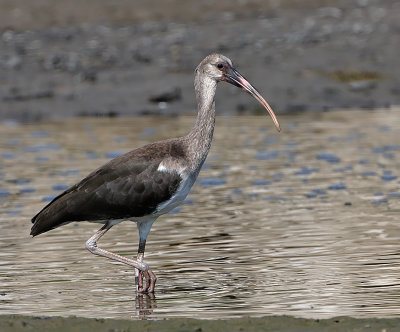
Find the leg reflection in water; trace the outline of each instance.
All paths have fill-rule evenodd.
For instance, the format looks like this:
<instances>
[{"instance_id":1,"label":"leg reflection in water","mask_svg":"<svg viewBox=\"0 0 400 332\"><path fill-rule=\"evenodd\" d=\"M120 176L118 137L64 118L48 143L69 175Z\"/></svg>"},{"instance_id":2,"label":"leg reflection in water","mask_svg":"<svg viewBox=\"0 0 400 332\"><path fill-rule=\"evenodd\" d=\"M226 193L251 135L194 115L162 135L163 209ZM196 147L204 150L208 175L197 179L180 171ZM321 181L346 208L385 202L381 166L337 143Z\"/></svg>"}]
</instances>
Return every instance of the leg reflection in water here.
<instances>
[{"instance_id":1,"label":"leg reflection in water","mask_svg":"<svg viewBox=\"0 0 400 332\"><path fill-rule=\"evenodd\" d=\"M154 293L144 293L142 294L138 294L136 297L136 315L141 319L145 319L145 318L153 313L153 309L157 307Z\"/></svg>"}]
</instances>

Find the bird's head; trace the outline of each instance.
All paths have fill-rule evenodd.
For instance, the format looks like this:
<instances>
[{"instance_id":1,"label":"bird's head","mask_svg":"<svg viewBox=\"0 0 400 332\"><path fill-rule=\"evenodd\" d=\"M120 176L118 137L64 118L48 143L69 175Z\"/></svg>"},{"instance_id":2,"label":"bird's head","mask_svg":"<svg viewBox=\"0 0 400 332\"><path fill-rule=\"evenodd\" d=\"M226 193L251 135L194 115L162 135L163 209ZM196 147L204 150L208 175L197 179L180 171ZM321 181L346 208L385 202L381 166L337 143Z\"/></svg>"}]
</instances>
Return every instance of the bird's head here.
<instances>
[{"instance_id":1,"label":"bird's head","mask_svg":"<svg viewBox=\"0 0 400 332\"><path fill-rule=\"evenodd\" d=\"M214 80L218 82L223 80L225 74L227 74L228 69L232 67L232 63L230 59L222 55L218 54L211 54L204 59L199 65L196 70L201 72Z\"/></svg>"},{"instance_id":2,"label":"bird's head","mask_svg":"<svg viewBox=\"0 0 400 332\"><path fill-rule=\"evenodd\" d=\"M199 65L196 70L196 71L206 75L217 82L222 81L229 83L238 87L252 95L255 99L261 103L271 116L278 131L280 131L280 126L276 116L274 112L268 103L254 87L234 68L230 59L223 55L219 54L211 54L204 59Z\"/></svg>"}]
</instances>

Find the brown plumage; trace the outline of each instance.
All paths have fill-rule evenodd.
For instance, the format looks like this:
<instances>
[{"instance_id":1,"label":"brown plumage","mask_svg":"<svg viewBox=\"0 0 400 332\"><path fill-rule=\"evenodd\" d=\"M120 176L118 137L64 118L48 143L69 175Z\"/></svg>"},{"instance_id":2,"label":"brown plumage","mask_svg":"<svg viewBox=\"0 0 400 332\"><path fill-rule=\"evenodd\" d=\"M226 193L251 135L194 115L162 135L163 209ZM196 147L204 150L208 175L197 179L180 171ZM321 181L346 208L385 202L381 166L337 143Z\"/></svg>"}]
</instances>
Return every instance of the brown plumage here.
<instances>
[{"instance_id":1,"label":"brown plumage","mask_svg":"<svg viewBox=\"0 0 400 332\"><path fill-rule=\"evenodd\" d=\"M183 178L176 172L167 173L156 170L163 159L171 156L183 160L185 153L183 147L171 141L163 144L154 143L137 149L116 158L99 168L55 198L36 215L32 219L33 226L31 230L31 235L35 236L73 221L107 221L113 219L126 219L145 216L154 212L159 204L168 200L176 191Z\"/></svg>"}]
</instances>

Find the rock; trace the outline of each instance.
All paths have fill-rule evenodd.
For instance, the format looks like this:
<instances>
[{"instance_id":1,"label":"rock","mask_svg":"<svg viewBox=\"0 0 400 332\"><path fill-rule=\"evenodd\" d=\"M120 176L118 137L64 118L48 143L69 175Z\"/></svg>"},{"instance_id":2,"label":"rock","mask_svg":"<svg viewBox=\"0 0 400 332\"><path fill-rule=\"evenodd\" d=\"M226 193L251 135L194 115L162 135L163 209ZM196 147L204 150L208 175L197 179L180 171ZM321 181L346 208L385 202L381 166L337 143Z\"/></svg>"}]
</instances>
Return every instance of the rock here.
<instances>
[{"instance_id":1,"label":"rock","mask_svg":"<svg viewBox=\"0 0 400 332\"><path fill-rule=\"evenodd\" d=\"M54 96L54 91L50 90L44 90L42 91L30 93L19 93L18 91L8 96L3 96L3 101L16 101L21 102L34 99L38 99L53 98Z\"/></svg>"},{"instance_id":2,"label":"rock","mask_svg":"<svg viewBox=\"0 0 400 332\"><path fill-rule=\"evenodd\" d=\"M60 55L56 54L51 54L47 55L44 61L43 65L46 70L53 70L59 68L60 68L62 62L62 58Z\"/></svg>"},{"instance_id":3,"label":"rock","mask_svg":"<svg viewBox=\"0 0 400 332\"><path fill-rule=\"evenodd\" d=\"M96 82L98 78L97 75L97 71L93 68L89 68L85 69L81 72L80 77L82 81L92 82L92 83Z\"/></svg>"},{"instance_id":4,"label":"rock","mask_svg":"<svg viewBox=\"0 0 400 332\"><path fill-rule=\"evenodd\" d=\"M117 62L118 58L118 51L116 47L112 46L110 46L103 50L102 54L101 55L102 61L107 64L112 64Z\"/></svg>"},{"instance_id":5,"label":"rock","mask_svg":"<svg viewBox=\"0 0 400 332\"><path fill-rule=\"evenodd\" d=\"M76 72L80 66L80 61L79 54L76 52L70 52L67 57L66 63L65 66L67 71L72 72Z\"/></svg>"},{"instance_id":6,"label":"rock","mask_svg":"<svg viewBox=\"0 0 400 332\"><path fill-rule=\"evenodd\" d=\"M172 90L166 91L158 93L159 94L154 95L149 98L149 101L153 103L169 102L173 102L181 99L181 89L178 87L176 87Z\"/></svg>"},{"instance_id":7,"label":"rock","mask_svg":"<svg viewBox=\"0 0 400 332\"><path fill-rule=\"evenodd\" d=\"M13 41L15 37L15 32L11 30L6 30L2 35L2 39L3 41L8 43Z\"/></svg>"},{"instance_id":8,"label":"rock","mask_svg":"<svg viewBox=\"0 0 400 332\"><path fill-rule=\"evenodd\" d=\"M323 88L323 93L327 96L335 96L339 94L340 94L340 90L338 88L330 86L327 86Z\"/></svg>"},{"instance_id":9,"label":"rock","mask_svg":"<svg viewBox=\"0 0 400 332\"><path fill-rule=\"evenodd\" d=\"M305 104L299 104L289 103L286 107L286 111L289 112L294 112L292 113L299 112L303 112L307 110L308 106Z\"/></svg>"},{"instance_id":10,"label":"rock","mask_svg":"<svg viewBox=\"0 0 400 332\"><path fill-rule=\"evenodd\" d=\"M342 10L338 8L334 7L323 7L318 9L318 13L319 17L324 18L328 17L330 18L334 18L338 19L342 17Z\"/></svg>"},{"instance_id":11,"label":"rock","mask_svg":"<svg viewBox=\"0 0 400 332\"><path fill-rule=\"evenodd\" d=\"M369 3L369 0L356 0L356 4L360 7L367 7Z\"/></svg>"},{"instance_id":12,"label":"rock","mask_svg":"<svg viewBox=\"0 0 400 332\"><path fill-rule=\"evenodd\" d=\"M371 90L375 88L376 88L376 81L372 80L360 80L358 81L348 82L349 89L354 92L363 92Z\"/></svg>"},{"instance_id":13,"label":"rock","mask_svg":"<svg viewBox=\"0 0 400 332\"><path fill-rule=\"evenodd\" d=\"M16 69L20 68L22 61L21 57L20 57L17 55L12 55L5 59L0 62L5 68L10 69Z\"/></svg>"}]
</instances>

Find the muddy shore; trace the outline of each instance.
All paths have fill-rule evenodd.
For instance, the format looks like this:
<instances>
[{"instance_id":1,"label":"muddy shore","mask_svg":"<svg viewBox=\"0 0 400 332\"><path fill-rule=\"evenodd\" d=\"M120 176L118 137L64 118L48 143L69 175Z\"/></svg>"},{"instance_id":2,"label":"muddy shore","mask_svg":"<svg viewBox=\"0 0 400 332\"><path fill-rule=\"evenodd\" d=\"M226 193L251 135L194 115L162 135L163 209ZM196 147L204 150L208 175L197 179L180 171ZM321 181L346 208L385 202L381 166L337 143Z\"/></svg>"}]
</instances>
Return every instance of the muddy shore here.
<instances>
[{"instance_id":1,"label":"muddy shore","mask_svg":"<svg viewBox=\"0 0 400 332\"><path fill-rule=\"evenodd\" d=\"M259 318L245 318L226 320L171 319L155 321L138 321L106 319L93 319L74 317L32 317L13 315L8 316L0 316L0 327L9 332L46 331L100 331L182 331L186 332L190 331L197 332L229 331L233 332L240 331L297 331L295 332L305 331L309 332L316 331L340 331L344 332L349 331L393 331L399 328L400 324L400 319L357 319L345 317L338 317L329 319L319 320L297 318L285 316L275 316Z\"/></svg>"},{"instance_id":2,"label":"muddy shore","mask_svg":"<svg viewBox=\"0 0 400 332\"><path fill-rule=\"evenodd\" d=\"M32 3L4 0L0 4L0 119L15 119L19 121L31 121L78 116L120 116L149 114L174 115L194 113L193 72L199 61L211 52L220 52L230 57L239 70L262 92L278 114L307 111L324 111L337 108L374 108L400 104L400 68L398 64L399 46L398 39L400 6L395 0L321 1L238 1L233 4L227 1L201 3L177 1L163 2L159 1L130 3L122 0L112 5L102 1L83 4L73 1L55 5L45 0ZM226 84L221 84L217 96L218 114L257 114L260 110L258 105L245 94Z\"/></svg>"}]
</instances>

